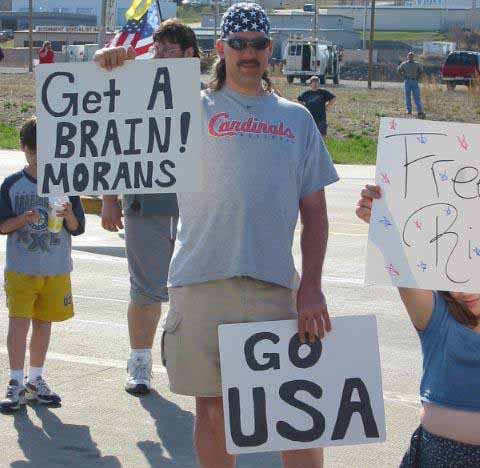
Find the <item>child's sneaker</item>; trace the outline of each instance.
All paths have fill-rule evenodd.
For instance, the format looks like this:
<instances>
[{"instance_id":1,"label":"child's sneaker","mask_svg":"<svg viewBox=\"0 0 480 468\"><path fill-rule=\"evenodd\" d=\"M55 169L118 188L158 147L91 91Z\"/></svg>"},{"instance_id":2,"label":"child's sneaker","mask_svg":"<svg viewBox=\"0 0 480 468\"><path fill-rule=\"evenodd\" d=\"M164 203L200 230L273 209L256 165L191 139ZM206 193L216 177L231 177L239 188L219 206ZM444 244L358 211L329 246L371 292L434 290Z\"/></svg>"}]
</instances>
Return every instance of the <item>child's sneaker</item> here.
<instances>
[{"instance_id":1,"label":"child's sneaker","mask_svg":"<svg viewBox=\"0 0 480 468\"><path fill-rule=\"evenodd\" d=\"M28 401L36 401L42 404L51 405L57 405L61 403L61 399L56 393L52 392L46 383L41 376L40 376L35 379L34 384L27 381L25 388L25 399Z\"/></svg>"},{"instance_id":2,"label":"child's sneaker","mask_svg":"<svg viewBox=\"0 0 480 468\"><path fill-rule=\"evenodd\" d=\"M25 387L16 380L13 379L9 381L7 388L6 397L0 401L0 409L4 412L15 411L19 409L21 405L25 405Z\"/></svg>"}]
</instances>

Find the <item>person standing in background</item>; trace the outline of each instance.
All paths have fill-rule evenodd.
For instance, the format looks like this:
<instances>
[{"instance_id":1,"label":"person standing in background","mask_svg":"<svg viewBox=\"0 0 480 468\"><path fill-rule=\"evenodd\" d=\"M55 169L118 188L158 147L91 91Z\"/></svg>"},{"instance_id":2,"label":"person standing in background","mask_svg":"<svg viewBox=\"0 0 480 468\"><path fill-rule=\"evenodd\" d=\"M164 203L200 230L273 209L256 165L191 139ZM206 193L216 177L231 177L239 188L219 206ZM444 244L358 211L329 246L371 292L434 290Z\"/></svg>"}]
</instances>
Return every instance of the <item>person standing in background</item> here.
<instances>
[{"instance_id":1,"label":"person standing in background","mask_svg":"<svg viewBox=\"0 0 480 468\"><path fill-rule=\"evenodd\" d=\"M336 100L336 96L327 90L325 89L319 88L319 78L316 76L312 76L310 82L311 90L303 92L302 94L298 96L297 100L309 110L313 117L322 136L325 138L327 134L327 112L334 104Z\"/></svg>"},{"instance_id":2,"label":"person standing in background","mask_svg":"<svg viewBox=\"0 0 480 468\"><path fill-rule=\"evenodd\" d=\"M407 60L400 64L397 70L399 74L404 81L405 96L407 115L412 115L411 95L413 95L419 119L425 119L425 116L423 104L421 100L419 81L423 73L423 69L422 65L414 60L414 53L410 51L407 55Z\"/></svg>"},{"instance_id":3,"label":"person standing in background","mask_svg":"<svg viewBox=\"0 0 480 468\"><path fill-rule=\"evenodd\" d=\"M45 41L42 47L39 52L39 63L42 64L51 64L55 62L55 55L52 49L50 41Z\"/></svg>"}]
</instances>

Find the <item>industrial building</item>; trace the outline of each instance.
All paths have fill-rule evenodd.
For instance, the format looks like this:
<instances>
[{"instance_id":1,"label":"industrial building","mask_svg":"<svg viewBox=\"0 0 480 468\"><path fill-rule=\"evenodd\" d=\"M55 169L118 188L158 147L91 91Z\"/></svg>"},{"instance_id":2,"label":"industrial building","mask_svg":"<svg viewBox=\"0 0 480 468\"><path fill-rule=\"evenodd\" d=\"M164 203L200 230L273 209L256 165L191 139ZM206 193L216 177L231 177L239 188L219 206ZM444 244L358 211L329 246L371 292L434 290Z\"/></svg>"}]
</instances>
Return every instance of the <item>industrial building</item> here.
<instances>
[{"instance_id":1,"label":"industrial building","mask_svg":"<svg viewBox=\"0 0 480 468\"><path fill-rule=\"evenodd\" d=\"M64 28L64 30L54 30L47 27L45 28L39 28L33 32L33 47L41 47L44 41L50 41L54 51L58 52L62 51L63 46L67 45L78 45L93 44L98 42L98 29L95 27L90 28L84 27L80 29L74 28ZM29 47L29 32L26 30L19 30L14 33L14 47ZM114 33L108 33L106 37L107 43L111 38Z\"/></svg>"},{"instance_id":2,"label":"industrial building","mask_svg":"<svg viewBox=\"0 0 480 468\"><path fill-rule=\"evenodd\" d=\"M101 18L101 10L102 0L34 0L34 12L36 18L38 13L48 14L73 15L93 16L95 19L95 24L100 24ZM117 0L116 24L119 28L125 24L125 13L132 4L132 0ZM177 5L176 2L162 1L160 3L163 18L175 17ZM28 12L29 6L29 0L11 0L11 11L15 13L24 13Z\"/></svg>"},{"instance_id":3,"label":"industrial building","mask_svg":"<svg viewBox=\"0 0 480 468\"><path fill-rule=\"evenodd\" d=\"M421 8L405 7L395 7L377 6L375 10L375 29L381 31L431 31L448 30L454 28L476 29L480 28L480 9L451 8L425 7ZM329 15L343 15L351 17L354 19L353 28L358 30L363 28L365 13L365 8L356 6L335 6L324 9ZM367 17L370 18L370 9L367 9ZM366 24L367 29L369 29L370 24L367 19Z\"/></svg>"},{"instance_id":4,"label":"industrial building","mask_svg":"<svg viewBox=\"0 0 480 468\"><path fill-rule=\"evenodd\" d=\"M301 35L305 37L311 37L314 29L314 14L301 12L296 14L288 12L277 11L270 15L271 28L273 43L273 58L282 58L282 52L287 41L290 35ZM319 14L317 17L317 37L322 40L344 47L346 49L356 49L360 47L362 42L359 33L354 30L354 18L345 15L333 14ZM194 30L203 48L207 50L213 48L214 39L215 15L211 14L204 14L202 17L201 27ZM220 23L220 16L217 19L217 27Z\"/></svg>"}]
</instances>

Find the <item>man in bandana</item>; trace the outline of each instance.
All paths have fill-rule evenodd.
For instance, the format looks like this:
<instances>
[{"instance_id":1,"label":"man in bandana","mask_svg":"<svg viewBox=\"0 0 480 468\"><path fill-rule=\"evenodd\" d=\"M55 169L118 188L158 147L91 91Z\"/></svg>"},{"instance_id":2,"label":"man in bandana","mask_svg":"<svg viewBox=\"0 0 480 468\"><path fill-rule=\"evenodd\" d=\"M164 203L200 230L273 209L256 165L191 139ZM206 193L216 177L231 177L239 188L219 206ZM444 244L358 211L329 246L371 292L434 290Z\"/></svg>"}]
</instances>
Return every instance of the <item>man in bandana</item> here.
<instances>
[{"instance_id":1,"label":"man in bandana","mask_svg":"<svg viewBox=\"0 0 480 468\"><path fill-rule=\"evenodd\" d=\"M200 465L204 468L227 468L235 466L235 457L226 453L218 343L218 325L225 323L257 322L297 318L300 338L315 341L331 329L326 301L321 288L321 276L328 235L328 225L324 187L339 179L312 116L304 107L275 95L266 73L272 50L269 21L261 6L251 3L238 3L229 8L222 18L222 35L217 44L219 59L215 67L214 78L201 97L203 142L199 148L205 183L202 193L178 193L180 219L175 248L169 271L170 308L163 324L162 350L172 392L196 397L195 445ZM323 466L323 453L320 448L282 452L283 465L288 468L319 468ZM299 211L302 219L302 273L299 286L292 254L292 244ZM102 54L101 66L110 69L123 63L128 56L124 53ZM298 287L296 301L292 291Z\"/></svg>"},{"instance_id":2,"label":"man in bandana","mask_svg":"<svg viewBox=\"0 0 480 468\"><path fill-rule=\"evenodd\" d=\"M325 298L321 288L321 275L328 234L328 225L324 186L339 180L314 120L306 108L273 94L266 73L272 49L269 20L261 7L251 3L238 3L229 8L223 16L221 38L217 43L218 60L213 81L201 97L203 140L200 148L205 184L202 193L178 193L180 223L169 275L170 308L164 324L163 355L173 393L196 396L195 446L201 467L235 467L235 457L226 453L218 346L218 326L224 323L258 322L297 318L301 340L317 340L331 329ZM317 468L323 466L323 454L321 448L283 452L284 467ZM292 253L292 243L299 210L303 225L301 237L302 273L295 304L293 290L298 286Z\"/></svg>"}]
</instances>

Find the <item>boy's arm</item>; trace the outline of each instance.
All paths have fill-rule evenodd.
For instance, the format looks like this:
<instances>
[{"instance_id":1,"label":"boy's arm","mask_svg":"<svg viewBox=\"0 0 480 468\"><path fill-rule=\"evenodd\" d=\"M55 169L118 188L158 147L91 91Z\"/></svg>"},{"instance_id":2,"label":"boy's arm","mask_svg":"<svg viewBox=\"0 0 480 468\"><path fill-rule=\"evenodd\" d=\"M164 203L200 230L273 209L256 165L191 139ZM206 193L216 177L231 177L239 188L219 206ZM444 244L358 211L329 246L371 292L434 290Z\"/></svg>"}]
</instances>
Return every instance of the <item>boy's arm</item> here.
<instances>
[{"instance_id":1,"label":"boy's arm","mask_svg":"<svg viewBox=\"0 0 480 468\"><path fill-rule=\"evenodd\" d=\"M8 218L0 221L0 234L8 234L17 230L25 226L26 224L39 221L39 214L35 212L30 210L20 215Z\"/></svg>"},{"instance_id":2,"label":"boy's arm","mask_svg":"<svg viewBox=\"0 0 480 468\"><path fill-rule=\"evenodd\" d=\"M82 204L79 196L73 196L69 197L70 201L66 206L62 213L64 217L65 223L65 227L69 232L73 236L77 236L83 234L85 231L85 216Z\"/></svg>"},{"instance_id":3,"label":"boy's arm","mask_svg":"<svg viewBox=\"0 0 480 468\"><path fill-rule=\"evenodd\" d=\"M30 210L18 215L14 212L12 205L9 192L11 185L11 179L9 176L2 184L0 188L0 234L8 234L24 227L26 224L39 221L39 215L37 212Z\"/></svg>"}]
</instances>

